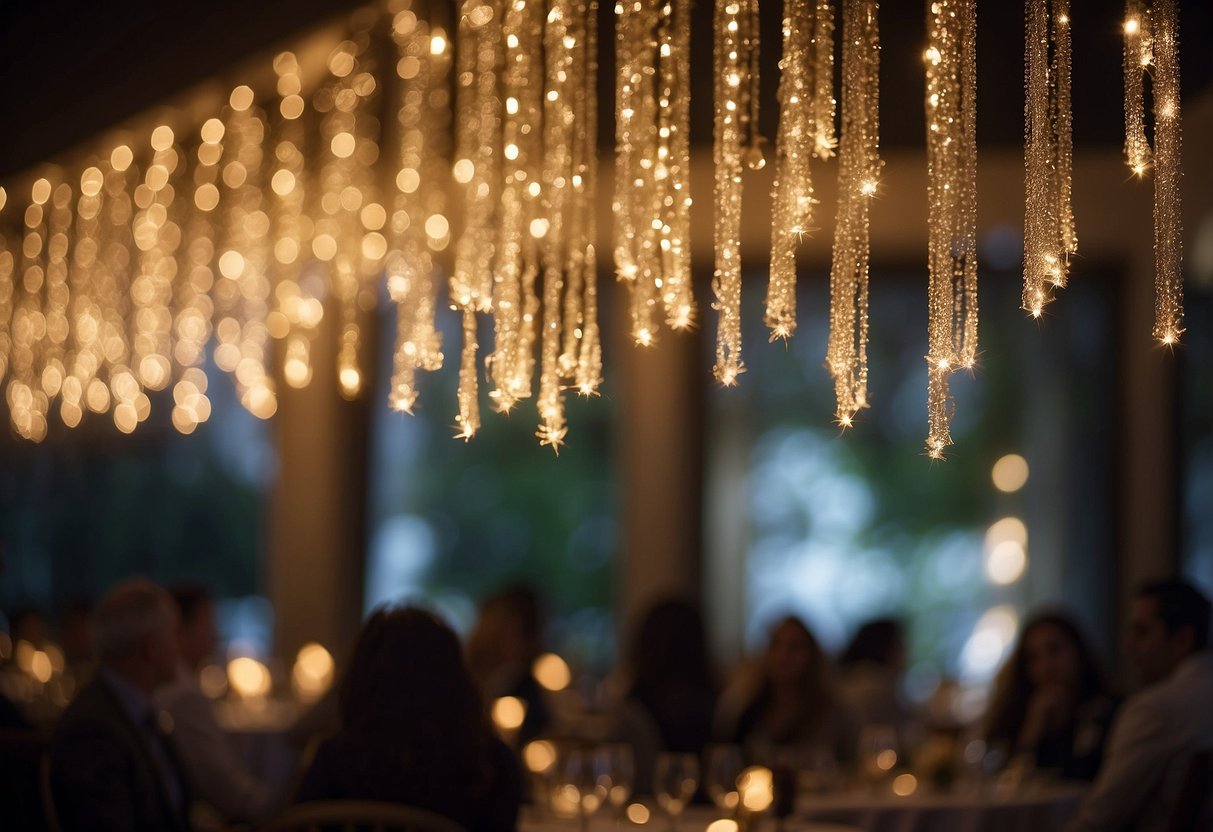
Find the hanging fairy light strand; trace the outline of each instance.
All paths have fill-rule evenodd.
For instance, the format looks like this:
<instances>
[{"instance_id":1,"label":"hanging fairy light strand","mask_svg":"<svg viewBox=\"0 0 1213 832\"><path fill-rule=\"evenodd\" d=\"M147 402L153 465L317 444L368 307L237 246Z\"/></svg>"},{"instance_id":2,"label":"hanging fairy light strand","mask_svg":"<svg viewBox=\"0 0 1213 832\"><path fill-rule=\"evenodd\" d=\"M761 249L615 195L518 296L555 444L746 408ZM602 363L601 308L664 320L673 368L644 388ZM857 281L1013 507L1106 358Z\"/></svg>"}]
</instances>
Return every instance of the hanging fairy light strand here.
<instances>
[{"instance_id":1,"label":"hanging fairy light strand","mask_svg":"<svg viewBox=\"0 0 1213 832\"><path fill-rule=\"evenodd\" d=\"M1126 162L1135 175L1143 176L1152 161L1152 153L1146 134L1146 119L1144 97L1144 85L1153 57L1150 14L1143 0L1127 0L1125 20L1123 24L1124 40L1125 128L1125 146Z\"/></svg>"},{"instance_id":2,"label":"hanging fairy light strand","mask_svg":"<svg viewBox=\"0 0 1213 832\"><path fill-rule=\"evenodd\" d=\"M543 7L539 0L515 0L506 6L502 27L505 43L505 58L501 83L506 106L502 124L503 179L500 222L493 290L494 350L487 363L493 387L489 394L495 410L508 413L522 400L531 396L535 358L536 314L541 306L535 292L540 263L536 235L546 221L538 215L543 191L541 180L543 148L542 139L543 85L534 82L543 70Z\"/></svg>"},{"instance_id":3,"label":"hanging fairy light strand","mask_svg":"<svg viewBox=\"0 0 1213 832\"><path fill-rule=\"evenodd\" d=\"M445 31L419 20L411 10L405 9L397 14L392 25L397 47L398 103L396 130L399 136L395 204L390 225L392 240L386 263L388 293L396 305L397 329L388 404L399 411L411 413L418 396L417 371L435 371L442 366L441 337L435 322L436 307L434 240L428 233L445 222L445 197L449 170L439 146L445 125L440 122L443 109L429 105L433 96L447 94L450 60Z\"/></svg>"},{"instance_id":4,"label":"hanging fairy light strand","mask_svg":"<svg viewBox=\"0 0 1213 832\"><path fill-rule=\"evenodd\" d=\"M928 8L928 47L924 55L926 74L926 113L928 164L929 292L928 348L928 421L927 454L934 459L942 458L946 447L952 443L950 428L952 408L948 385L951 373L975 366L978 322L977 295L976 182L976 0L930 0Z\"/></svg>"},{"instance_id":5,"label":"hanging fairy light strand","mask_svg":"<svg viewBox=\"0 0 1213 832\"><path fill-rule=\"evenodd\" d=\"M307 209L311 187L306 153L309 135L304 121L306 106L300 94L302 87L297 57L292 52L282 52L274 60L279 119L274 150L274 170L270 182L273 193L271 208L274 240L272 248L274 267L274 309L269 318L271 335L286 342L281 350L282 377L291 388L304 388L312 379L312 343L324 313L317 276L304 277L305 252L313 237L314 223Z\"/></svg>"},{"instance_id":6,"label":"hanging fairy light strand","mask_svg":"<svg viewBox=\"0 0 1213 832\"><path fill-rule=\"evenodd\" d=\"M1178 12L1175 0L1155 0L1151 7L1154 119L1154 231L1156 304L1153 337L1167 347L1177 343L1183 330L1182 227L1180 181L1182 177L1179 62L1178 51Z\"/></svg>"},{"instance_id":7,"label":"hanging fairy light strand","mask_svg":"<svg viewBox=\"0 0 1213 832\"><path fill-rule=\"evenodd\" d=\"M830 0L787 0L784 12L782 70L778 93L780 106L779 127L776 142L776 171L772 191L773 208L769 282L765 321L771 332L771 340L789 338L796 329L796 247L810 230L814 200L810 164L811 157L828 158L834 149L833 48L834 16Z\"/></svg>"},{"instance_id":8,"label":"hanging fairy light strand","mask_svg":"<svg viewBox=\"0 0 1213 832\"><path fill-rule=\"evenodd\" d=\"M550 447L558 454L566 433L560 363L564 309L567 236L566 217L570 207L570 183L573 172L573 129L576 118L574 90L578 87L579 74L575 64L576 30L573 26L574 4L566 0L553 0L544 24L545 92L543 99L543 164L542 171L543 215L533 222L532 231L542 250L543 278L543 297L540 376L537 403L539 414L537 434L541 445Z\"/></svg>"},{"instance_id":9,"label":"hanging fairy light strand","mask_svg":"<svg viewBox=\"0 0 1213 832\"><path fill-rule=\"evenodd\" d=\"M834 379L837 408L836 417L840 426L849 427L858 411L868 406L867 393L868 290L870 245L869 202L878 192L880 166L878 100L879 51L878 4L872 0L844 0L842 7L842 122L839 146L839 201L831 273L830 325L826 363Z\"/></svg>"},{"instance_id":10,"label":"hanging fairy light strand","mask_svg":"<svg viewBox=\"0 0 1213 832\"><path fill-rule=\"evenodd\" d=\"M1071 50L1069 0L1026 0L1025 121L1025 171L1024 282L1022 305L1033 317L1040 317L1045 306L1053 300L1055 290L1066 286L1070 258L1078 249L1071 202L1072 184L1072 123L1070 93Z\"/></svg>"},{"instance_id":11,"label":"hanging fairy light strand","mask_svg":"<svg viewBox=\"0 0 1213 832\"><path fill-rule=\"evenodd\" d=\"M715 110L713 158L715 166L715 220L714 224L715 264L713 281L714 307L719 314L714 375L721 384L731 387L745 368L741 358L741 273L740 244L743 183L743 165L757 170L764 164L757 120L758 93L757 60L759 41L757 0L725 0L715 8L714 92Z\"/></svg>"},{"instance_id":12,"label":"hanging fairy light strand","mask_svg":"<svg viewBox=\"0 0 1213 832\"><path fill-rule=\"evenodd\" d=\"M655 168L659 155L658 117L654 78L662 77L658 63L659 46L656 32L662 17L672 13L671 5L617 0L615 7L616 25L616 151L614 216L614 260L618 279L627 286L632 337L637 344L648 347L656 341L658 288L662 265L658 235L662 225L660 203L662 189L657 185Z\"/></svg>"},{"instance_id":13,"label":"hanging fairy light strand","mask_svg":"<svg viewBox=\"0 0 1213 832\"><path fill-rule=\"evenodd\" d=\"M502 58L501 9L497 2L466 3L458 21L456 56L458 60L455 111L456 158L452 168L453 178L463 189L464 228L456 245L450 292L452 305L461 315L462 341L457 399L457 438L470 439L480 428L479 402L477 314L491 311L493 294L493 265L496 255L496 230L502 175L501 103L498 94L498 80Z\"/></svg>"},{"instance_id":14,"label":"hanging fairy light strand","mask_svg":"<svg viewBox=\"0 0 1213 832\"><path fill-rule=\"evenodd\" d=\"M568 247L563 351L560 357L561 372L584 397L596 394L602 378L602 358L598 320L595 200L597 177L597 26L598 0L578 3L578 13L573 22L575 79L573 112L579 115L573 126L571 221ZM689 208L689 191L685 201ZM689 19L686 34L689 39Z\"/></svg>"}]
</instances>

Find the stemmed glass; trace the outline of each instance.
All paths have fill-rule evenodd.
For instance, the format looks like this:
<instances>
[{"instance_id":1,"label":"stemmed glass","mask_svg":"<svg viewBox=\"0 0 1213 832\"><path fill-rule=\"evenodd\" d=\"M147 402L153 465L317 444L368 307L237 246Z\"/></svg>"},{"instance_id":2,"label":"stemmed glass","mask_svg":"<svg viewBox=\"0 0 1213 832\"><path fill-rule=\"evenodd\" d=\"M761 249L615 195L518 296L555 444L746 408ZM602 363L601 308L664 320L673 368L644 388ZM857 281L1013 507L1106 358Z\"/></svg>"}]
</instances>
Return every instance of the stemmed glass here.
<instances>
[{"instance_id":1,"label":"stemmed glass","mask_svg":"<svg viewBox=\"0 0 1213 832\"><path fill-rule=\"evenodd\" d=\"M677 818L683 811L695 792L699 776L699 765L695 755L687 753L662 753L657 756L654 774L654 794L669 820L669 828L673 831Z\"/></svg>"},{"instance_id":2,"label":"stemmed glass","mask_svg":"<svg viewBox=\"0 0 1213 832\"><path fill-rule=\"evenodd\" d=\"M871 725L863 728L860 737L860 757L865 777L870 787L876 792L890 777L898 762L897 737L895 729L889 725Z\"/></svg>"},{"instance_id":3,"label":"stemmed glass","mask_svg":"<svg viewBox=\"0 0 1213 832\"><path fill-rule=\"evenodd\" d=\"M619 743L602 745L599 750L603 763L603 769L609 781L607 799L617 820L622 819L625 806L633 790L635 768L633 751L630 745Z\"/></svg>"},{"instance_id":4,"label":"stemmed glass","mask_svg":"<svg viewBox=\"0 0 1213 832\"><path fill-rule=\"evenodd\" d=\"M731 814L737 811L738 803L737 780L744 767L744 758L739 746L727 744L709 745L706 757L706 770L704 778L706 791L720 811Z\"/></svg>"},{"instance_id":5,"label":"stemmed glass","mask_svg":"<svg viewBox=\"0 0 1213 832\"><path fill-rule=\"evenodd\" d=\"M590 818L605 802L611 790L611 780L607 772L605 755L596 750L576 748L568 751L561 763L557 777L557 787L568 802L575 802L582 832L587 832Z\"/></svg>"}]
</instances>

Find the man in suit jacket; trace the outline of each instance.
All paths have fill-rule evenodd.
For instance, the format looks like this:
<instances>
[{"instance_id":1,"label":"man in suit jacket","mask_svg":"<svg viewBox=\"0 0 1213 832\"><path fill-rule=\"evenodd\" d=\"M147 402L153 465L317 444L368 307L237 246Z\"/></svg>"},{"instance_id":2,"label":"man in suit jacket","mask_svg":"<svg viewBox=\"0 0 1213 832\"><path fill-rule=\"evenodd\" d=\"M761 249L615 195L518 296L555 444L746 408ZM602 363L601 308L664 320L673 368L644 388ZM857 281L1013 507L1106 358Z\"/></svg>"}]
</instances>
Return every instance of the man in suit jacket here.
<instances>
[{"instance_id":1,"label":"man in suit jacket","mask_svg":"<svg viewBox=\"0 0 1213 832\"><path fill-rule=\"evenodd\" d=\"M1184 785L1184 780L1195 756L1213 749L1213 656L1210 652L1210 603L1195 588L1183 581L1171 580L1145 585L1134 602L1126 651L1146 687L1125 702L1113 725L1108 749L1096 780L1068 832L1111 832L1128 829L1144 832L1167 829Z\"/></svg>"},{"instance_id":2,"label":"man in suit jacket","mask_svg":"<svg viewBox=\"0 0 1213 832\"><path fill-rule=\"evenodd\" d=\"M209 593L201 586L180 586L170 590L180 614L178 641L181 663L174 681L157 691L155 700L172 718L176 743L183 765L198 798L210 805L228 822L261 823L276 809L276 796L250 770L233 745L231 739L218 725L212 704L199 687L198 672L203 662L214 655L217 641L214 604Z\"/></svg>"},{"instance_id":3,"label":"man in suit jacket","mask_svg":"<svg viewBox=\"0 0 1213 832\"><path fill-rule=\"evenodd\" d=\"M101 665L93 681L83 688L65 712L56 729L51 751L51 786L63 832L140 832L154 830L189 832L187 786L170 737L172 725L153 704L153 692L174 678L179 657L176 636L177 611L169 595L147 580L132 580L118 586L103 599L96 612L98 658Z\"/></svg>"}]
</instances>

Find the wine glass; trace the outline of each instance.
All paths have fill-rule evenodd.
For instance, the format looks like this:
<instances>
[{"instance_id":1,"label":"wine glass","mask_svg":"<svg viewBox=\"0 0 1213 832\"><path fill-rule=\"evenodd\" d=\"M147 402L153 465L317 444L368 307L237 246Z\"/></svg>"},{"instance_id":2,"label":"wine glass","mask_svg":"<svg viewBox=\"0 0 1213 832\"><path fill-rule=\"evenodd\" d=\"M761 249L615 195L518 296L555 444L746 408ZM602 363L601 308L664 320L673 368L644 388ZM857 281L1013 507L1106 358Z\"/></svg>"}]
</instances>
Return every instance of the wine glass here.
<instances>
[{"instance_id":1,"label":"wine glass","mask_svg":"<svg viewBox=\"0 0 1213 832\"><path fill-rule=\"evenodd\" d=\"M654 793L659 803L669 820L669 829L674 830L676 819L683 811L695 792L699 776L698 759L691 753L662 753L657 756L654 774Z\"/></svg>"},{"instance_id":2,"label":"wine glass","mask_svg":"<svg viewBox=\"0 0 1213 832\"><path fill-rule=\"evenodd\" d=\"M717 744L708 746L706 757L706 770L704 776L706 791L717 807L724 813L734 813L738 807L737 780L745 766L741 749L737 745L725 744Z\"/></svg>"},{"instance_id":3,"label":"wine glass","mask_svg":"<svg viewBox=\"0 0 1213 832\"><path fill-rule=\"evenodd\" d=\"M898 762L897 737L895 729L889 725L871 725L863 727L860 737L860 757L865 778L873 791L878 791L881 785L889 780Z\"/></svg>"},{"instance_id":4,"label":"wine glass","mask_svg":"<svg viewBox=\"0 0 1213 832\"><path fill-rule=\"evenodd\" d=\"M601 746L599 750L602 760L602 769L609 781L607 801L611 806L617 819L622 818L624 809L633 789L635 770L633 750L631 746L623 743L613 743Z\"/></svg>"},{"instance_id":5,"label":"wine glass","mask_svg":"<svg viewBox=\"0 0 1213 832\"><path fill-rule=\"evenodd\" d=\"M579 818L582 832L588 831L589 819L605 802L611 789L611 781L606 772L604 755L593 749L574 748L567 751L560 765L556 780L556 787L565 804L574 803Z\"/></svg>"}]
</instances>

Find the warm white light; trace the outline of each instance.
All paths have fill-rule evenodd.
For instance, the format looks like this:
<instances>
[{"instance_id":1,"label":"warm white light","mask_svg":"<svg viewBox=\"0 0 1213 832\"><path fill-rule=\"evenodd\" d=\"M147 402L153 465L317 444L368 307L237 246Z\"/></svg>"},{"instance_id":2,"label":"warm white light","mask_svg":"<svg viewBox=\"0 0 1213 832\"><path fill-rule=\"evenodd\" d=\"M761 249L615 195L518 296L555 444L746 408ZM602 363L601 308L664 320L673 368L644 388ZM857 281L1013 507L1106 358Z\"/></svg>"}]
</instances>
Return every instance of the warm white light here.
<instances>
[{"instance_id":1,"label":"warm white light","mask_svg":"<svg viewBox=\"0 0 1213 832\"><path fill-rule=\"evenodd\" d=\"M892 790L894 794L900 797L906 797L915 793L917 789L918 783L914 775L906 772L895 777L892 782Z\"/></svg>"},{"instance_id":2,"label":"warm white light","mask_svg":"<svg viewBox=\"0 0 1213 832\"><path fill-rule=\"evenodd\" d=\"M227 673L230 686L240 696L246 698L256 698L263 697L270 692L272 680L268 670L264 664L250 657L239 657L229 661Z\"/></svg>"},{"instance_id":3,"label":"warm white light","mask_svg":"<svg viewBox=\"0 0 1213 832\"><path fill-rule=\"evenodd\" d=\"M522 700L511 696L507 696L496 699L491 710L493 723L501 731L513 731L518 729L523 723L526 713L526 705Z\"/></svg>"},{"instance_id":4,"label":"warm white light","mask_svg":"<svg viewBox=\"0 0 1213 832\"><path fill-rule=\"evenodd\" d=\"M334 678L335 666L332 656L323 646L317 643L308 643L299 650L292 673L292 682L296 692L303 701L313 701L318 699L330 688Z\"/></svg>"},{"instance_id":5,"label":"warm white light","mask_svg":"<svg viewBox=\"0 0 1213 832\"><path fill-rule=\"evenodd\" d=\"M773 803L773 776L770 769L762 766L753 766L745 769L738 778L736 783L740 800L742 807L751 812L763 812Z\"/></svg>"},{"instance_id":6,"label":"warm white light","mask_svg":"<svg viewBox=\"0 0 1213 832\"><path fill-rule=\"evenodd\" d=\"M626 814L629 821L636 825L644 825L650 820L651 814L649 809L644 805L640 803L632 803L627 807Z\"/></svg>"},{"instance_id":7,"label":"warm white light","mask_svg":"<svg viewBox=\"0 0 1213 832\"><path fill-rule=\"evenodd\" d=\"M556 761L557 756L555 747L551 742L544 740L538 740L528 743L523 750L523 760L528 770L537 774L541 774L551 770Z\"/></svg>"},{"instance_id":8,"label":"warm white light","mask_svg":"<svg viewBox=\"0 0 1213 832\"><path fill-rule=\"evenodd\" d=\"M1026 526L1022 520L1012 515L1001 519L992 524L988 529L985 536L985 544L987 551L991 550L1000 543L1008 540L1013 541L1026 548L1028 540L1028 534Z\"/></svg>"},{"instance_id":9,"label":"warm white light","mask_svg":"<svg viewBox=\"0 0 1213 832\"><path fill-rule=\"evenodd\" d=\"M986 562L986 573L991 582L998 585L1009 585L1020 579L1024 574L1027 563L1026 552L1023 545L1015 540L1003 540L997 544L988 552Z\"/></svg>"},{"instance_id":10,"label":"warm white light","mask_svg":"<svg viewBox=\"0 0 1213 832\"><path fill-rule=\"evenodd\" d=\"M532 672L536 680L544 688L551 691L558 691L566 689L571 681L571 673L567 664L560 656L549 652L538 657L533 663Z\"/></svg>"},{"instance_id":11,"label":"warm white light","mask_svg":"<svg viewBox=\"0 0 1213 832\"><path fill-rule=\"evenodd\" d=\"M1131 35L1137 34L1139 30L1139 22L1137 18L1128 18L1124 24L1124 30L1126 34Z\"/></svg>"},{"instance_id":12,"label":"warm white light","mask_svg":"<svg viewBox=\"0 0 1213 832\"><path fill-rule=\"evenodd\" d=\"M1029 467L1027 461L1021 456L1017 454L1008 454L997 460L993 467L991 476L993 483L998 490L1007 493L1012 493L1017 491L1025 485L1029 476Z\"/></svg>"}]
</instances>

